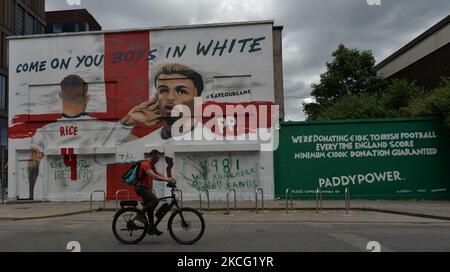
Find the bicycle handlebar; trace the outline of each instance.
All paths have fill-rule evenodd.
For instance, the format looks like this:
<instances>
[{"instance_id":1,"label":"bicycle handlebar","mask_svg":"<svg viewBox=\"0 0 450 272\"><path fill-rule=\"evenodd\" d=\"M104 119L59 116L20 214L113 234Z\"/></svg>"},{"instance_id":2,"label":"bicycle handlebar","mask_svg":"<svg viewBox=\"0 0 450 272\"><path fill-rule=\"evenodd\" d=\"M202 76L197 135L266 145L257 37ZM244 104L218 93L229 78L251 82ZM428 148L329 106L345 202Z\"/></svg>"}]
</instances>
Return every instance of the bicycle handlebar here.
<instances>
[{"instance_id":1,"label":"bicycle handlebar","mask_svg":"<svg viewBox=\"0 0 450 272\"><path fill-rule=\"evenodd\" d=\"M176 181L174 182L168 182L166 186L173 189L177 187L176 185Z\"/></svg>"}]
</instances>

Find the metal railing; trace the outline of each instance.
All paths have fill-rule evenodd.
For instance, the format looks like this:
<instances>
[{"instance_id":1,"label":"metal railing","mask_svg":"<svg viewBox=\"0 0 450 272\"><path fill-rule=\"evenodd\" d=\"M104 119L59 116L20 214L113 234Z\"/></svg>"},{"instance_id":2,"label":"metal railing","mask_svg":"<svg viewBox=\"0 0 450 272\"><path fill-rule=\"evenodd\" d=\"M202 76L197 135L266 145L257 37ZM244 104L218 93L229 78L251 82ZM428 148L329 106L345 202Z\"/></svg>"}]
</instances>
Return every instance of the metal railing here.
<instances>
[{"instance_id":1,"label":"metal railing","mask_svg":"<svg viewBox=\"0 0 450 272\"><path fill-rule=\"evenodd\" d=\"M347 215L350 209L350 190L349 188L345 188L345 207L346 213Z\"/></svg>"},{"instance_id":2,"label":"metal railing","mask_svg":"<svg viewBox=\"0 0 450 272\"><path fill-rule=\"evenodd\" d=\"M91 212L92 211L92 207L93 197L94 193L101 193L99 192L103 193L103 211L106 207L106 192L103 190L95 190L97 191L93 191L90 196L90 207L89 211Z\"/></svg>"},{"instance_id":3,"label":"metal railing","mask_svg":"<svg viewBox=\"0 0 450 272\"><path fill-rule=\"evenodd\" d=\"M209 212L210 207L209 190L205 188L205 190L203 191L199 191L199 202L200 206L199 209L201 212L202 208L202 196L201 198L202 192L205 192L205 194L207 198L207 209Z\"/></svg>"},{"instance_id":4,"label":"metal railing","mask_svg":"<svg viewBox=\"0 0 450 272\"><path fill-rule=\"evenodd\" d=\"M317 188L316 191L316 212L319 213L320 213L321 210L322 212L323 206L322 208L323 197L322 190L319 188ZM319 203L320 205L320 211L319 208Z\"/></svg>"},{"instance_id":5,"label":"metal railing","mask_svg":"<svg viewBox=\"0 0 450 272\"><path fill-rule=\"evenodd\" d=\"M264 209L264 192L262 188L258 188L255 192L255 199L256 205L255 210L256 214L258 211L258 192L261 191L261 206L263 211Z\"/></svg>"},{"instance_id":6,"label":"metal railing","mask_svg":"<svg viewBox=\"0 0 450 272\"><path fill-rule=\"evenodd\" d=\"M129 190L125 189L121 189L123 190L117 190L115 194L115 207L117 212L118 208L118 197L121 192L126 192L127 194L127 199L130 200L130 194Z\"/></svg>"},{"instance_id":7,"label":"metal railing","mask_svg":"<svg viewBox=\"0 0 450 272\"><path fill-rule=\"evenodd\" d=\"M287 188L286 191L286 213L289 213L288 202L289 199L288 195L290 196L291 206L291 210L293 210L293 195L292 190L291 188Z\"/></svg>"},{"instance_id":8,"label":"metal railing","mask_svg":"<svg viewBox=\"0 0 450 272\"><path fill-rule=\"evenodd\" d=\"M181 189L174 189L174 193L179 192L180 194L180 207L183 207L183 194Z\"/></svg>"},{"instance_id":9,"label":"metal railing","mask_svg":"<svg viewBox=\"0 0 450 272\"><path fill-rule=\"evenodd\" d=\"M234 196L234 208L235 212L237 209L236 194L236 190L234 189L229 189L227 192L227 210L225 214L230 214L229 209L229 196L230 192L233 192Z\"/></svg>"}]
</instances>

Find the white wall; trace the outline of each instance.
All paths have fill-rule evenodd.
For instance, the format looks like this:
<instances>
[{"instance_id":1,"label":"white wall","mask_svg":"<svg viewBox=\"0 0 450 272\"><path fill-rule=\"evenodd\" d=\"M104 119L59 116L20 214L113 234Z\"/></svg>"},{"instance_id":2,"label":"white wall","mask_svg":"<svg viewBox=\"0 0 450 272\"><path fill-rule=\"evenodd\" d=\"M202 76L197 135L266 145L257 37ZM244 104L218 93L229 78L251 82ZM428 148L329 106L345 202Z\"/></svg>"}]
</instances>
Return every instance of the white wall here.
<instances>
[{"instance_id":1,"label":"white wall","mask_svg":"<svg viewBox=\"0 0 450 272\"><path fill-rule=\"evenodd\" d=\"M115 144L111 141L101 141L106 137L120 137L123 128L115 127L120 119L96 121L80 119L75 121L61 120L57 122L44 121L46 114L57 114L62 112L62 103L58 95L60 81L69 74L80 75L89 85L90 100L85 111L92 114L113 112L116 105L107 105L106 84L120 84L120 78L115 82L106 82L105 58L96 66L78 65L78 58L85 56L105 57L106 36L116 33L97 34L67 35L14 39L10 41L10 68L9 125L11 130L9 142L9 198L14 199L20 195L19 182L26 184L26 161L30 154L31 143L36 141L35 127L40 129L44 156L39 166L39 174L34 191L36 199L56 201L73 201L88 200L91 191L98 189L107 190L107 164L122 163L144 158L145 154L156 148L174 158L175 163L173 176L179 181L179 185L185 192L185 199L199 199L195 189L186 179L187 166L182 164L188 157L197 159L191 163L228 159L236 163L238 159L243 170L255 169L255 173L246 173L244 181L254 181L254 186L238 187L244 183L237 177L221 178L222 186L211 190L211 200L226 200L227 181L237 185L239 199L253 199L256 188L263 187L266 199L273 199L274 191L273 153L262 147L260 141L221 141L213 142L201 141L181 142L161 140L160 129L135 141ZM155 50L155 58L149 61L148 92L150 99L156 94L153 78L156 71L162 64L177 63L191 67L203 77L205 88L202 96L203 102L234 103L247 102L252 103L267 102L274 103L274 92L272 23L197 28L150 30L148 47ZM77 180L71 180L69 175L57 174L53 166L59 163L60 171L71 171L69 166L65 166L59 150L63 148L74 148L77 159ZM76 126L79 133L68 138L58 137L60 126ZM69 66L54 70L50 65L55 58L70 60ZM26 64L37 62L45 69L28 72L18 71ZM215 97L210 95L248 89L247 94L230 97ZM213 41L208 55L197 54L198 43L206 45ZM220 50L212 54L217 41L222 45L228 39L228 46L219 57ZM184 50L181 56L168 54L174 52L176 46ZM256 38L261 38L254 46L252 51L250 45ZM245 47L237 41L249 39ZM164 171L166 165L159 165L160 171ZM161 184L156 183L156 187L161 191ZM209 183L215 176L208 176ZM126 69L123 73L133 73ZM90 171L88 176L82 171ZM125 92L119 88L116 92ZM232 42L235 46L230 50ZM112 131L106 135L104 131Z\"/></svg>"}]
</instances>

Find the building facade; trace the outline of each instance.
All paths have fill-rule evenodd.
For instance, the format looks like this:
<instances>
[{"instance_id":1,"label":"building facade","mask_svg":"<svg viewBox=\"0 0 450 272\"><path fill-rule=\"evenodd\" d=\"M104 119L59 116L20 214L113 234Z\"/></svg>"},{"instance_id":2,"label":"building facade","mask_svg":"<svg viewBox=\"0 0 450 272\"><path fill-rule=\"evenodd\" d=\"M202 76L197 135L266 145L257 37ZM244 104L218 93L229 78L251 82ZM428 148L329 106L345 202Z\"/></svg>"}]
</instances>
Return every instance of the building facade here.
<instances>
[{"instance_id":1,"label":"building facade","mask_svg":"<svg viewBox=\"0 0 450 272\"><path fill-rule=\"evenodd\" d=\"M45 0L1 0L0 3L0 158L2 167L0 168L2 180L0 188L4 188L6 184L3 179L5 168L4 161L7 161L7 153L6 153L8 137L8 98L8 64L9 60L7 38L8 36L40 34L44 33L45 27ZM5 156L1 155L5 152Z\"/></svg>"},{"instance_id":2,"label":"building facade","mask_svg":"<svg viewBox=\"0 0 450 272\"><path fill-rule=\"evenodd\" d=\"M385 78L389 78L406 79L415 82L429 91L439 86L443 79L450 77L450 15L449 15L394 53L378 64L375 67L379 75Z\"/></svg>"},{"instance_id":3,"label":"building facade","mask_svg":"<svg viewBox=\"0 0 450 272\"><path fill-rule=\"evenodd\" d=\"M90 31L98 31L103 30L101 26L93 16L85 9L78 9L74 10L69 10L49 11L45 13L47 25L45 32L48 33L77 32Z\"/></svg>"},{"instance_id":4,"label":"building facade","mask_svg":"<svg viewBox=\"0 0 450 272\"><path fill-rule=\"evenodd\" d=\"M158 172L176 179L185 199L198 199L200 194L207 194L211 200L225 200L228 189L235 189L239 200L254 200L256 189L263 189L265 199L274 199L273 151L277 148L277 123L280 118L278 105L282 105L282 80L281 27L275 27L272 21L180 26L123 31L65 33L10 39L11 55L10 86L16 90L10 98L9 127L9 198L57 201L87 201L93 191L103 190L109 199L114 199L118 190L127 189L135 197L133 188L123 183L120 178L132 162L142 160L155 150L164 154L156 165ZM155 182L154 187L158 196L168 193L163 183ZM33 43L35 50L26 50Z\"/></svg>"},{"instance_id":5,"label":"building facade","mask_svg":"<svg viewBox=\"0 0 450 272\"><path fill-rule=\"evenodd\" d=\"M21 1L17 0L2 0L0 3L0 82L0 131L1 145L6 145L7 139L7 124L8 78L8 60L7 41L6 37L10 36L40 34L44 33L45 25L45 0Z\"/></svg>"}]
</instances>

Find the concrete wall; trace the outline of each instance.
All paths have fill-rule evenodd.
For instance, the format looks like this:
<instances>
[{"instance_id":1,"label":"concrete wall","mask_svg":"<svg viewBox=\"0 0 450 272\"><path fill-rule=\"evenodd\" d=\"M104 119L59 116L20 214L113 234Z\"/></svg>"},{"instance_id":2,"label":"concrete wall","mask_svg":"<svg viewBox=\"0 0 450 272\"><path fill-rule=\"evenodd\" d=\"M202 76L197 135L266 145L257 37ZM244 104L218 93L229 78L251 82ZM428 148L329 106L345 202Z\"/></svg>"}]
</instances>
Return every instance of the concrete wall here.
<instances>
[{"instance_id":1,"label":"concrete wall","mask_svg":"<svg viewBox=\"0 0 450 272\"><path fill-rule=\"evenodd\" d=\"M273 39L274 61L274 74L275 96L275 102L280 108L280 120L284 120L285 113L284 108L284 95L283 72L283 64L282 59L283 61L282 48L282 33L283 27L274 27L273 34Z\"/></svg>"}]
</instances>

